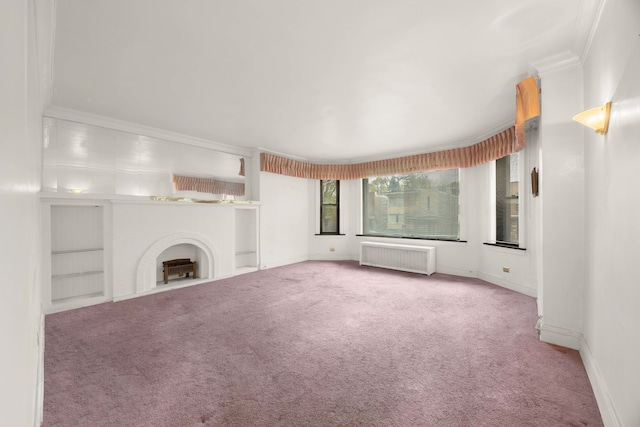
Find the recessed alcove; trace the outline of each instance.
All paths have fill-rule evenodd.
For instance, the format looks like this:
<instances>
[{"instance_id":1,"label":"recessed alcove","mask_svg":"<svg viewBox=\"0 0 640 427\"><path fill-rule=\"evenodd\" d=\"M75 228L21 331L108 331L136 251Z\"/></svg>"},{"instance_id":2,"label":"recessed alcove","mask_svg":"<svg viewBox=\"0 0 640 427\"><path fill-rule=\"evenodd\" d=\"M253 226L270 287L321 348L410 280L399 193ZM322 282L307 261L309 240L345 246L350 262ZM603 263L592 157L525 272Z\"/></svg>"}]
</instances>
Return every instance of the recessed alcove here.
<instances>
[{"instance_id":1,"label":"recessed alcove","mask_svg":"<svg viewBox=\"0 0 640 427\"><path fill-rule=\"evenodd\" d=\"M203 271L203 265L208 263L203 262L204 252L198 246L188 243L184 243L171 246L163 251L156 259L156 286L165 286L181 285L189 283L199 279L203 274L206 278L208 271ZM187 278L187 274L179 275L169 275L167 284L164 283L164 273L163 262L175 259L188 259L197 263L197 274L195 278L191 273Z\"/></svg>"},{"instance_id":2,"label":"recessed alcove","mask_svg":"<svg viewBox=\"0 0 640 427\"><path fill-rule=\"evenodd\" d=\"M258 243L259 205L251 202L235 202L201 203L161 200L132 196L67 195L58 193L48 193L42 195L43 245L43 293L46 312L61 311L109 301L118 301L157 292L209 282L257 270L259 263ZM162 261L187 258L197 263L197 278L171 275L165 286Z\"/></svg>"},{"instance_id":3,"label":"recessed alcove","mask_svg":"<svg viewBox=\"0 0 640 427\"><path fill-rule=\"evenodd\" d=\"M165 288L169 289L176 286L182 286L204 282L215 278L215 251L213 245L205 237L192 233L176 233L166 236L153 243L144 253L138 265L137 274L136 291L140 293L152 291L156 288L160 289ZM164 284L162 262L177 258L188 258L197 262L197 278L179 278L171 277L167 285Z\"/></svg>"}]
</instances>

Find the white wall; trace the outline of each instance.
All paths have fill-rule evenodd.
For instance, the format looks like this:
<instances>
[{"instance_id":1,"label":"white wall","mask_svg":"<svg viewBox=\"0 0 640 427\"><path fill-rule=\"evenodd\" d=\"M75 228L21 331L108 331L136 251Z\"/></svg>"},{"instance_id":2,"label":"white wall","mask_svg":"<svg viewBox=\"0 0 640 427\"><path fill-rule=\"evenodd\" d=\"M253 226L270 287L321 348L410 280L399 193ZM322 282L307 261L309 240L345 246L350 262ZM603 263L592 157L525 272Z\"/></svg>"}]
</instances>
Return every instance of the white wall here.
<instances>
[{"instance_id":1,"label":"white wall","mask_svg":"<svg viewBox=\"0 0 640 427\"><path fill-rule=\"evenodd\" d=\"M67 119L45 117L45 138L43 158L43 191L68 193L73 189L83 190L84 194L99 194L176 196L209 199L222 199L226 195L184 191L176 192L172 179L173 174L200 177L206 177L223 181L243 183L245 179L239 174L242 155L218 151L214 143L209 146L199 140L191 141L187 137L169 132L143 127L139 129L133 124L67 110L63 110ZM235 200L247 200L248 196L234 196ZM47 114L52 115L59 110L48 109ZM251 161L245 157L245 163Z\"/></svg>"},{"instance_id":2,"label":"white wall","mask_svg":"<svg viewBox=\"0 0 640 427\"><path fill-rule=\"evenodd\" d=\"M3 294L0 304L0 338L2 342L0 365L0 417L4 426L36 426L40 421L41 366L41 312L38 276L40 246L38 202L36 194L39 190L41 121L43 97L40 91L47 88L39 72L38 61L47 54L39 51L34 16L33 3L22 0L8 0L0 3L0 56L2 63L0 70L0 144L2 151L0 158L0 220L2 224L0 238L0 265L2 273ZM41 12L46 15L48 8L42 8Z\"/></svg>"},{"instance_id":3,"label":"white wall","mask_svg":"<svg viewBox=\"0 0 640 427\"><path fill-rule=\"evenodd\" d=\"M600 136L585 128L586 188L586 279L584 293L584 343L581 349L606 425L631 427L640 425L640 283L638 276L640 229L640 193L637 186L640 181L640 79L640 3L636 0L606 1L596 33L584 66L584 108L591 108L612 100L611 119L608 135Z\"/></svg>"},{"instance_id":4,"label":"white wall","mask_svg":"<svg viewBox=\"0 0 640 427\"><path fill-rule=\"evenodd\" d=\"M357 260L359 256L359 245L361 241L376 241L437 247L436 272L481 278L488 281L532 296L536 295L535 267L529 250L522 251L483 245L490 240L490 210L494 208L489 201L490 187L490 172L489 163L471 168L461 169L460 174L461 239L467 242L456 242L417 240L405 240L356 236L361 231L362 213L361 180L341 181L340 214L340 232L345 236L318 236L319 228L319 213L320 207L319 180L308 180L309 206L309 259L330 260L338 259ZM525 210L527 234L531 234L528 210ZM525 185L527 197L530 192L530 184ZM509 267L509 273L503 272L503 267ZM528 168L529 162L522 166ZM532 150L537 151L534 143Z\"/></svg>"},{"instance_id":5,"label":"white wall","mask_svg":"<svg viewBox=\"0 0 640 427\"><path fill-rule=\"evenodd\" d=\"M235 261L235 212L232 205L218 205L163 202L139 202L115 201L112 208L113 222L113 297L117 299L133 296L141 290L136 288L138 277L138 269L142 256L157 242L169 236L186 234L210 245L214 256L213 274L209 271L210 277L216 279L233 276ZM154 256L152 284L156 283L156 260ZM206 279L204 267L201 262L201 278Z\"/></svg>"},{"instance_id":6,"label":"white wall","mask_svg":"<svg viewBox=\"0 0 640 427\"><path fill-rule=\"evenodd\" d=\"M537 260L541 265L541 291L543 298L541 337L543 341L578 349L583 319L582 306L584 275L584 165L582 128L571 119L580 110L582 103L582 71L578 57L568 52L538 64L542 90L542 99L539 139L541 156L540 173L540 192L542 219L540 224L541 240L541 258Z\"/></svg>"},{"instance_id":7,"label":"white wall","mask_svg":"<svg viewBox=\"0 0 640 427\"><path fill-rule=\"evenodd\" d=\"M536 138L530 138L527 142L527 147L521 152L520 177L523 183L519 197L520 215L524 217L523 226L519 231L520 245L524 250L483 245L496 237L490 235L491 226L490 222L496 219L489 212L495 208L489 196L494 191L493 182L490 178L490 163L484 164L470 169L470 173L467 177L468 183L473 194L469 196L466 213L469 237L469 243L476 247L479 253L479 262L475 276L492 283L535 297L537 293L537 285L535 277L534 260L535 247L533 238L538 230L533 226L531 211L532 201L529 171L531 167L531 160L536 149ZM508 271L504 271L505 266Z\"/></svg>"},{"instance_id":8,"label":"white wall","mask_svg":"<svg viewBox=\"0 0 640 427\"><path fill-rule=\"evenodd\" d=\"M270 268L307 260L309 248L309 186L308 179L296 178L265 172L259 172L260 181L253 194L258 194L259 200L262 204L260 215L260 255L261 259L260 269Z\"/></svg>"},{"instance_id":9,"label":"white wall","mask_svg":"<svg viewBox=\"0 0 640 427\"><path fill-rule=\"evenodd\" d=\"M316 180L307 180L308 184L309 204L309 228L307 232L310 234L308 251L310 259L319 260L346 260L357 259L357 247L354 252L351 242L353 236L357 231L357 226L353 219L358 213L359 204L361 180L344 180L340 182L340 217L339 230L341 235L317 235L320 231L320 182Z\"/></svg>"}]
</instances>

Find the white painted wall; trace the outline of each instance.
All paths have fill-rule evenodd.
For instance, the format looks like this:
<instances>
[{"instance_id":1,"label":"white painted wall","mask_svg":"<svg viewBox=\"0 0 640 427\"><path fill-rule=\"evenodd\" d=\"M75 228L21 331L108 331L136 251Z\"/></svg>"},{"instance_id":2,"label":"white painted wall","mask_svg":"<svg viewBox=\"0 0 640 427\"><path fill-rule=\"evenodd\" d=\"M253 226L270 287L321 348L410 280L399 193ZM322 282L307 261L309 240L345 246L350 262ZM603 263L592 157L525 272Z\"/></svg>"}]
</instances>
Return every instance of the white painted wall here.
<instances>
[{"instance_id":1,"label":"white painted wall","mask_svg":"<svg viewBox=\"0 0 640 427\"><path fill-rule=\"evenodd\" d=\"M579 337L582 331L582 305L584 274L584 182L583 134L581 127L571 120L574 115L581 110L582 102L582 70L578 59L575 55L567 53L538 64L542 90L539 141L542 156L540 168L540 198L542 203L541 242L541 282L543 297L541 340L572 348L579 349Z\"/></svg>"},{"instance_id":2,"label":"white painted wall","mask_svg":"<svg viewBox=\"0 0 640 427\"><path fill-rule=\"evenodd\" d=\"M47 91L47 82L38 63L47 57L46 36L36 34L34 5L41 3L21 0L8 0L0 3L0 82L0 145L2 152L0 160L0 267L2 272L3 294L0 303L0 337L2 344L0 355L0 417L3 425L20 426L38 425L41 418L42 364L40 287L38 283L40 251L39 218L37 193L40 188L40 167L41 116L43 105L48 100L42 93ZM38 16L46 23L51 10L43 6ZM45 44L38 49L40 41Z\"/></svg>"},{"instance_id":3,"label":"white painted wall","mask_svg":"<svg viewBox=\"0 0 640 427\"><path fill-rule=\"evenodd\" d=\"M259 172L260 179L259 188L259 200L262 204L260 215L260 234L261 256L260 269L270 268L307 260L309 248L309 184L307 179L296 178L265 172Z\"/></svg>"},{"instance_id":4,"label":"white painted wall","mask_svg":"<svg viewBox=\"0 0 640 427\"><path fill-rule=\"evenodd\" d=\"M318 236L319 228L319 181L309 180L309 258L321 260L343 259L358 260L360 241L371 241L410 244L420 246L433 246L437 248L437 272L472 277L479 277L491 282L532 296L536 295L535 271L531 257L531 252L487 246L483 243L490 241L489 230L489 212L492 207L489 201L490 188L489 165L485 164L476 167L464 169L460 172L461 185L460 194L461 214L460 218L461 228L461 242L410 240L356 236L361 232L362 210L361 180L341 181L341 220L340 231L345 236ZM510 267L510 272L505 274L502 270L504 266ZM530 195L530 184L526 188ZM526 223L529 231L529 217ZM529 162L523 167L529 168ZM528 211L522 213L528 217ZM536 150L534 143L532 150Z\"/></svg>"},{"instance_id":5,"label":"white painted wall","mask_svg":"<svg viewBox=\"0 0 640 427\"><path fill-rule=\"evenodd\" d=\"M587 59L584 64L584 108L591 108L612 100L610 128L607 136L600 136L585 128L586 194L586 272L584 294L584 341L581 352L607 426L640 426L640 290L638 274L640 231L640 193L637 186L640 181L640 60L640 3L636 0L606 1Z\"/></svg>"},{"instance_id":6,"label":"white painted wall","mask_svg":"<svg viewBox=\"0 0 640 427\"><path fill-rule=\"evenodd\" d=\"M217 150L213 143L208 146L200 141L191 141L184 136L147 128L135 129L137 125L64 110L69 119L45 117L45 136L43 159L43 191L69 193L73 189L81 190L85 193L102 194L173 196L206 199L224 199L247 200L248 197L185 191L176 192L172 179L172 174L219 179L223 181L244 183L245 178L239 175L241 155ZM147 133L133 133L129 128ZM91 124L82 120L94 121L99 124ZM47 110L50 115L59 110ZM106 126L116 126L127 129L111 128ZM251 159L245 158L247 164Z\"/></svg>"},{"instance_id":7,"label":"white painted wall","mask_svg":"<svg viewBox=\"0 0 640 427\"><path fill-rule=\"evenodd\" d=\"M136 285L138 268L142 255L156 242L168 236L187 233L189 235L199 236L202 241L210 243L215 257L213 279L233 276L235 261L235 215L233 205L218 205L163 202L136 202L115 201L112 208L113 216L113 295L114 299L133 296L137 293ZM156 278L155 259L154 261L154 284Z\"/></svg>"},{"instance_id":8,"label":"white painted wall","mask_svg":"<svg viewBox=\"0 0 640 427\"><path fill-rule=\"evenodd\" d=\"M344 180L340 182L340 220L339 229L341 235L318 235L320 231L320 180L307 180L309 196L309 246L308 250L309 259L320 260L350 260L357 256L352 250L351 240L357 231L351 217L357 214L359 207L361 180Z\"/></svg>"}]
</instances>

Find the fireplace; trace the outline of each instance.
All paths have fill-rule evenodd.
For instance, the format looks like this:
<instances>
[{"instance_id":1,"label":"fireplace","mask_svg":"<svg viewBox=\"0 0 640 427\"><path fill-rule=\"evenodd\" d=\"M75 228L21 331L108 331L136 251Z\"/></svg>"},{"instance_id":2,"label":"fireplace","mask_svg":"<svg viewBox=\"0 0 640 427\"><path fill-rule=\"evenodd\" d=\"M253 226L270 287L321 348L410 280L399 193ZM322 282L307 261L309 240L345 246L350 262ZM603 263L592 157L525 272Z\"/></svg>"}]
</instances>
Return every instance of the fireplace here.
<instances>
[{"instance_id":1,"label":"fireplace","mask_svg":"<svg viewBox=\"0 0 640 427\"><path fill-rule=\"evenodd\" d=\"M206 237L192 233L176 233L161 238L150 246L143 255L138 265L136 287L136 293L144 293L154 290L159 284L163 284L164 280L163 262L168 261L167 256L173 254L179 253L180 250L184 251L191 246L193 255L188 257L188 261L193 260L197 267L197 280L191 280L189 284L201 283L216 278L215 265L216 253L213 245ZM159 278L158 271L163 272Z\"/></svg>"},{"instance_id":2,"label":"fireplace","mask_svg":"<svg viewBox=\"0 0 640 427\"><path fill-rule=\"evenodd\" d=\"M193 261L188 258L180 258L161 262L163 265L163 283L168 285L169 277L177 275L180 277L186 276L188 279L192 273L191 277L195 279L197 278L197 261Z\"/></svg>"}]
</instances>

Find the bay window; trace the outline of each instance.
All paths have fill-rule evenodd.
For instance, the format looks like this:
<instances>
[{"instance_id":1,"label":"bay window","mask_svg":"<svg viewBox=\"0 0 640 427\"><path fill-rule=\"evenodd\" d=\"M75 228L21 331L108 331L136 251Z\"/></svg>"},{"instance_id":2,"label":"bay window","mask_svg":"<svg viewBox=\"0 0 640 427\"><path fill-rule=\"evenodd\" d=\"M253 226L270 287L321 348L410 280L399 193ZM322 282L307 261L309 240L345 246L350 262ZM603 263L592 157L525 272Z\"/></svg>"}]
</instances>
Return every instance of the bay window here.
<instances>
[{"instance_id":1,"label":"bay window","mask_svg":"<svg viewBox=\"0 0 640 427\"><path fill-rule=\"evenodd\" d=\"M459 215L459 169L443 170L371 177L363 179L363 235L370 236L416 238L435 240L460 240Z\"/></svg>"}]
</instances>

